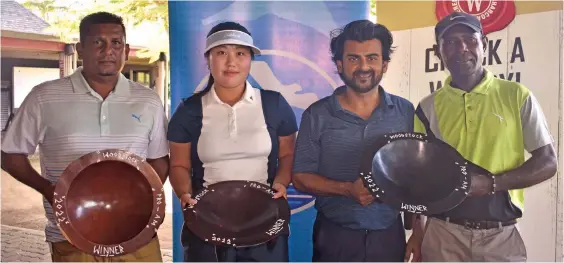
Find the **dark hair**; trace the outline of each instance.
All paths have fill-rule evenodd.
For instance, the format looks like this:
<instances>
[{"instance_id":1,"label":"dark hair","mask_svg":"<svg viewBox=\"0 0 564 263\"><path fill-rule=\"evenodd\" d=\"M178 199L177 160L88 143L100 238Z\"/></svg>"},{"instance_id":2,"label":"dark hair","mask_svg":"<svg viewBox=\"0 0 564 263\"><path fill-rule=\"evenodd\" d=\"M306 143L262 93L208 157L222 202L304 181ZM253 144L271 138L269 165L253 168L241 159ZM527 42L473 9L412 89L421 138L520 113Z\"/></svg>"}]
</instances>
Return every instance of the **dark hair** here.
<instances>
[{"instance_id":1,"label":"dark hair","mask_svg":"<svg viewBox=\"0 0 564 263\"><path fill-rule=\"evenodd\" d=\"M80 42L84 42L86 37L88 34L92 25L103 24L114 24L121 25L122 29L123 29L124 37L126 36L126 31L123 20L120 16L110 13L106 12L99 12L93 13L88 15L81 20L79 28L80 36Z\"/></svg>"},{"instance_id":2,"label":"dark hair","mask_svg":"<svg viewBox=\"0 0 564 263\"><path fill-rule=\"evenodd\" d=\"M251 34L245 27L238 23L229 21L218 24L211 29L208 33L206 37L208 37L213 34L220 31L227 30L235 30L243 32L249 35L251 35ZM214 79L210 72L208 79L206 87L201 91L200 90L199 94L203 95L210 91L212 86L214 82ZM254 52L249 47L251 54L251 58L254 59ZM207 58L209 57L210 50L203 55Z\"/></svg>"},{"instance_id":3,"label":"dark hair","mask_svg":"<svg viewBox=\"0 0 564 263\"><path fill-rule=\"evenodd\" d=\"M393 52L393 37L390 31L384 26L380 24L376 24L368 20L357 20L348 24L342 28L331 31L331 37L330 48L333 62L335 63L339 60L341 60L344 52L344 44L346 40L352 40L361 42L369 40L376 39L381 42L384 61L390 61L390 56Z\"/></svg>"}]
</instances>

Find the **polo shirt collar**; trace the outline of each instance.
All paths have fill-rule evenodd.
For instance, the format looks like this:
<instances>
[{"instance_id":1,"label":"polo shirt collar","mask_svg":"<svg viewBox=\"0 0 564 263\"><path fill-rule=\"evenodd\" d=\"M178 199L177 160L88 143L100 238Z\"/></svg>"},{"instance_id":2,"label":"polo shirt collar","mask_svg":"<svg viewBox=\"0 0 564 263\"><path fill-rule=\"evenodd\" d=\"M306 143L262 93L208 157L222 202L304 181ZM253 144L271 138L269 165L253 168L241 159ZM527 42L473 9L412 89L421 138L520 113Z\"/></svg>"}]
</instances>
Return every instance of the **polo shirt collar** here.
<instances>
[{"instance_id":1,"label":"polo shirt collar","mask_svg":"<svg viewBox=\"0 0 564 263\"><path fill-rule=\"evenodd\" d=\"M379 89L380 95L382 95L384 98L385 102L388 107L393 107L395 105L392 101L391 96L385 91L383 87L379 86L380 90Z\"/></svg>"},{"instance_id":2,"label":"polo shirt collar","mask_svg":"<svg viewBox=\"0 0 564 263\"><path fill-rule=\"evenodd\" d=\"M82 67L79 67L74 73L70 75L70 79L73 86L74 93L80 93L85 94L89 93L94 94L98 93L91 88L82 74ZM122 96L126 97L130 95L129 88L129 81L124 75L120 73L118 81L114 89L111 93L116 94L114 95Z\"/></svg>"},{"instance_id":3,"label":"polo shirt collar","mask_svg":"<svg viewBox=\"0 0 564 263\"><path fill-rule=\"evenodd\" d=\"M466 93L470 93L481 94L485 95L489 92L491 85L491 81L494 77L495 78L494 74L490 71L484 68L484 76L480 82L469 92L456 88L455 88L450 85L452 80L452 76L450 76L446 79L445 84L443 87L444 88L450 93L461 96Z\"/></svg>"},{"instance_id":4,"label":"polo shirt collar","mask_svg":"<svg viewBox=\"0 0 564 263\"><path fill-rule=\"evenodd\" d=\"M345 92L347 88L346 86L341 86L334 90L332 97L331 95L331 103L336 110L342 111L344 110L340 104L338 100L337 95L339 95ZM383 100L388 107L389 108L393 107L395 105L392 100L390 95L386 92L382 86L378 86L379 92L380 97L384 99L385 100Z\"/></svg>"},{"instance_id":5,"label":"polo shirt collar","mask_svg":"<svg viewBox=\"0 0 564 263\"><path fill-rule=\"evenodd\" d=\"M243 102L251 105L256 103L256 90L247 80L244 93L241 99L238 103ZM205 96L208 98L204 101L204 106L208 106L212 104L221 105L225 104L224 102L219 99L215 90L215 84L213 84L209 93L209 96Z\"/></svg>"}]
</instances>

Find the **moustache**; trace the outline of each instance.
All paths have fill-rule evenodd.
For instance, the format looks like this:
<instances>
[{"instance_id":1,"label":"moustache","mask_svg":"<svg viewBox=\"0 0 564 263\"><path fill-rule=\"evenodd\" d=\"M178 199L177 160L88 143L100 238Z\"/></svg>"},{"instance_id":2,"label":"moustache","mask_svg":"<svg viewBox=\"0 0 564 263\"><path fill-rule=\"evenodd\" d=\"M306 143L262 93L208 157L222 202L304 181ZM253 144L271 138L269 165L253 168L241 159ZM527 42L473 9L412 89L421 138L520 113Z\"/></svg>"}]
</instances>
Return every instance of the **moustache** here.
<instances>
[{"instance_id":1,"label":"moustache","mask_svg":"<svg viewBox=\"0 0 564 263\"><path fill-rule=\"evenodd\" d=\"M102 58L97 61L104 62L115 62L118 60L114 58Z\"/></svg>"},{"instance_id":2,"label":"moustache","mask_svg":"<svg viewBox=\"0 0 564 263\"><path fill-rule=\"evenodd\" d=\"M368 71L364 71L358 70L353 73L354 76L358 76L364 74L372 74L370 75L375 76L375 72L372 70Z\"/></svg>"}]
</instances>

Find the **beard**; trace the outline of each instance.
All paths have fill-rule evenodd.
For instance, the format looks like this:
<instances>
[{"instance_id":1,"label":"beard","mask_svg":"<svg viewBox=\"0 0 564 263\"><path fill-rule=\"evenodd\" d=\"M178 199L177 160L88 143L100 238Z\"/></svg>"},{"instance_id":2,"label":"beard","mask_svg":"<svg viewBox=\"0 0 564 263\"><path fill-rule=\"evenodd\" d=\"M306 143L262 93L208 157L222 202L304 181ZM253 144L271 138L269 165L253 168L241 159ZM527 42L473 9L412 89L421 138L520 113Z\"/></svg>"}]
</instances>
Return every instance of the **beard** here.
<instances>
[{"instance_id":1,"label":"beard","mask_svg":"<svg viewBox=\"0 0 564 263\"><path fill-rule=\"evenodd\" d=\"M370 91L379 86L382 79L382 74L378 75L374 70L364 71L358 70L354 72L350 78L343 73L339 74L342 80L345 84L356 92L361 94L366 93ZM362 74L371 74L372 77L366 81L361 81L359 76Z\"/></svg>"},{"instance_id":2,"label":"beard","mask_svg":"<svg viewBox=\"0 0 564 263\"><path fill-rule=\"evenodd\" d=\"M104 72L100 72L100 74L98 75L106 77L109 76L114 76L118 74L116 72L106 71Z\"/></svg>"},{"instance_id":3,"label":"beard","mask_svg":"<svg viewBox=\"0 0 564 263\"><path fill-rule=\"evenodd\" d=\"M120 65L117 61L114 63L105 64L103 63L99 63L95 66L97 66L98 75L101 76L105 77L114 76L118 75L120 72Z\"/></svg>"}]
</instances>

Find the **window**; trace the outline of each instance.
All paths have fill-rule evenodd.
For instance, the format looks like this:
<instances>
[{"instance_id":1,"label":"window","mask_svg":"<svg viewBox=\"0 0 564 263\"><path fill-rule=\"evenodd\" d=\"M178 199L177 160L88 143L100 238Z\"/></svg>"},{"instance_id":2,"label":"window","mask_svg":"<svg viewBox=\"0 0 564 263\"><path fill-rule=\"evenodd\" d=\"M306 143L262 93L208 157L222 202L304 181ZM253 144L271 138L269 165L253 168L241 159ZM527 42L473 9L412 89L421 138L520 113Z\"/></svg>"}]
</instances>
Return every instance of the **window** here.
<instances>
[{"instance_id":1,"label":"window","mask_svg":"<svg viewBox=\"0 0 564 263\"><path fill-rule=\"evenodd\" d=\"M133 81L137 82L148 87L151 87L151 76L149 72L150 71L134 71L134 77Z\"/></svg>"}]
</instances>

